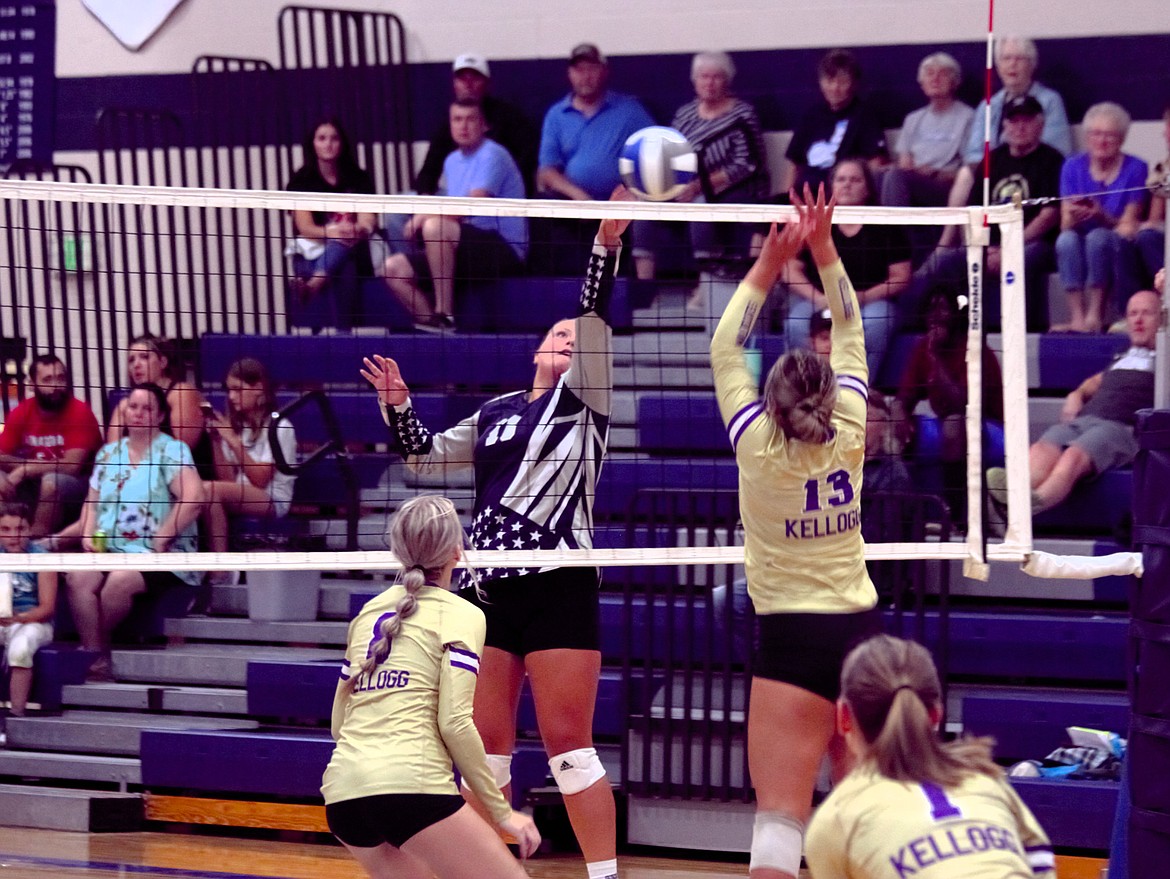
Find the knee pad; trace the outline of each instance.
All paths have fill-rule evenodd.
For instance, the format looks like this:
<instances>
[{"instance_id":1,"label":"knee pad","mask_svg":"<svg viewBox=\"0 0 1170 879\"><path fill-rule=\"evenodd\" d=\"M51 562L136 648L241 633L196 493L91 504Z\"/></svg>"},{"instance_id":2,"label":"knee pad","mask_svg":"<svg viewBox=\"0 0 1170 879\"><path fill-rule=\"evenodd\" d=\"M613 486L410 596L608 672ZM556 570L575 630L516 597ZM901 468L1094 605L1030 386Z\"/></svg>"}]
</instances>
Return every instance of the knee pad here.
<instances>
[{"instance_id":1,"label":"knee pad","mask_svg":"<svg viewBox=\"0 0 1170 879\"><path fill-rule=\"evenodd\" d=\"M783 813L774 811L758 811L755 816L751 846L749 870L766 868L788 873L794 876L799 875L803 842L803 824Z\"/></svg>"},{"instance_id":2,"label":"knee pad","mask_svg":"<svg viewBox=\"0 0 1170 879\"><path fill-rule=\"evenodd\" d=\"M604 777L606 772L598 757L595 748L582 748L556 755L549 759L549 765L557 786L563 795L570 795L582 792Z\"/></svg>"},{"instance_id":3,"label":"knee pad","mask_svg":"<svg viewBox=\"0 0 1170 879\"><path fill-rule=\"evenodd\" d=\"M497 786L502 790L511 782L510 768L512 760L512 755L503 755L487 754L486 758L487 764ZM465 779L461 779L461 786L470 790Z\"/></svg>"}]
</instances>

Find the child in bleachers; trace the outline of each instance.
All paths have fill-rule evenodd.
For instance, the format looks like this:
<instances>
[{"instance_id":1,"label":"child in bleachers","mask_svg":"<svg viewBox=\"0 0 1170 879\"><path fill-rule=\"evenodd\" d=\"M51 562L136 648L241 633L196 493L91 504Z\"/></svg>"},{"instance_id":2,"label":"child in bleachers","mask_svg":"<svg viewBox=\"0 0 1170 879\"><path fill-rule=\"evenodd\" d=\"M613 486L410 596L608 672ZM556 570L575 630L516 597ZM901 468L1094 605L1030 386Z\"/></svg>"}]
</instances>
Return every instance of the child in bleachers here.
<instances>
[{"instance_id":1,"label":"child in bleachers","mask_svg":"<svg viewBox=\"0 0 1170 879\"><path fill-rule=\"evenodd\" d=\"M8 578L11 585L11 608L9 614L0 616L0 642L6 646L5 660L10 670L10 693L11 713L16 716L24 716L31 689L33 660L36 651L52 641L57 588L57 574L49 571L2 573L0 578ZM15 553L43 553L46 549L31 541L31 523L28 509L22 504L9 502L0 505L0 551Z\"/></svg>"}]
</instances>

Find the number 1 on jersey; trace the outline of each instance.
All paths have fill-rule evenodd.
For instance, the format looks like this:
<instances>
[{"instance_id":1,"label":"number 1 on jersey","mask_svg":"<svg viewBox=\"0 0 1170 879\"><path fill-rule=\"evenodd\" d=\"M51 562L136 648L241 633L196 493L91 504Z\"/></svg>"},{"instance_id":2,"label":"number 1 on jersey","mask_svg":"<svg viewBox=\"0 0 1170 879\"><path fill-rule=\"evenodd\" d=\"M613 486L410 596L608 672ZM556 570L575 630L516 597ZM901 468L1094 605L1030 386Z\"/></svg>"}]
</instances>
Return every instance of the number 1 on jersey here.
<instances>
[{"instance_id":1,"label":"number 1 on jersey","mask_svg":"<svg viewBox=\"0 0 1170 879\"><path fill-rule=\"evenodd\" d=\"M827 500L828 505L834 507L848 505L855 497L848 470L841 469L828 474L823 480L833 494ZM821 511L820 494L821 480L811 479L805 482L805 503L803 512L808 513Z\"/></svg>"}]
</instances>

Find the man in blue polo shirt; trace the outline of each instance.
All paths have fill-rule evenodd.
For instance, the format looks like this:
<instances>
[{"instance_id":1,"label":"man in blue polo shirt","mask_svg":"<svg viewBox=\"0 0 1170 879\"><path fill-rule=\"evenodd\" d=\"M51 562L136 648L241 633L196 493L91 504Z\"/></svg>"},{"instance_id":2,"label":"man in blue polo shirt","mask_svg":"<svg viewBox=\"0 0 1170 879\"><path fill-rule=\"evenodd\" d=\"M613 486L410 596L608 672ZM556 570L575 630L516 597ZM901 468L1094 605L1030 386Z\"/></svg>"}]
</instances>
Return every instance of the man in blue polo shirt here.
<instances>
[{"instance_id":1,"label":"man in blue polo shirt","mask_svg":"<svg viewBox=\"0 0 1170 879\"><path fill-rule=\"evenodd\" d=\"M655 123L636 98L608 90L608 65L600 50L594 44L584 43L573 48L569 58L568 75L572 92L551 107L544 118L539 155L538 190L574 200L606 200L619 182L618 157L625 140L636 131Z\"/></svg>"}]
</instances>

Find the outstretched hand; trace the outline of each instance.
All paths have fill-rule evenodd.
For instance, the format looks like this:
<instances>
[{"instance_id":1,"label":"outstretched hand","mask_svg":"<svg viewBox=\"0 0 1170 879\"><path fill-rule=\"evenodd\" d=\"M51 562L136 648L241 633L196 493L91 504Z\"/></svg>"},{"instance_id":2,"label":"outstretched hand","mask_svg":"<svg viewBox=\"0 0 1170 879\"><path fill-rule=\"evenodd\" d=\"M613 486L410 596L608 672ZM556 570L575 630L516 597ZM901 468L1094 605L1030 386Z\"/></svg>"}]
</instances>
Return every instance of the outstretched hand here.
<instances>
[{"instance_id":1,"label":"outstretched hand","mask_svg":"<svg viewBox=\"0 0 1170 879\"><path fill-rule=\"evenodd\" d=\"M837 251L832 239L832 218L836 203L835 196L826 201L823 183L818 187L815 199L809 186L806 182L802 199L795 190L790 190L790 198L806 228L806 240L817 267L828 265L836 261L838 257Z\"/></svg>"},{"instance_id":2,"label":"outstretched hand","mask_svg":"<svg viewBox=\"0 0 1170 879\"><path fill-rule=\"evenodd\" d=\"M621 237L633 220L628 218L606 218L601 221L598 233L598 240L606 247L612 249L619 247L621 243ZM623 185L619 184L610 195L610 202L636 201L634 195Z\"/></svg>"},{"instance_id":3,"label":"outstretched hand","mask_svg":"<svg viewBox=\"0 0 1170 879\"><path fill-rule=\"evenodd\" d=\"M803 216L798 215L797 220L788 222L781 227L773 222L763 242L760 253L744 280L748 284L762 291L769 291L780 277L786 264L800 252L807 235L807 224Z\"/></svg>"},{"instance_id":4,"label":"outstretched hand","mask_svg":"<svg viewBox=\"0 0 1170 879\"><path fill-rule=\"evenodd\" d=\"M397 406L405 403L409 395L409 389L402 377L397 364L393 359L374 354L373 358L363 358L364 368L359 372L375 388L382 403L388 406Z\"/></svg>"}]
</instances>

